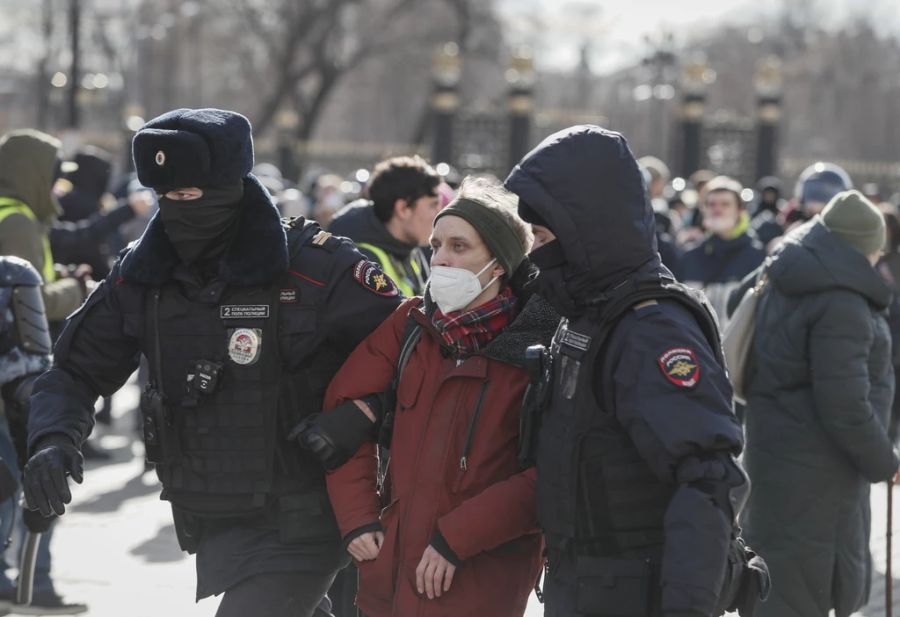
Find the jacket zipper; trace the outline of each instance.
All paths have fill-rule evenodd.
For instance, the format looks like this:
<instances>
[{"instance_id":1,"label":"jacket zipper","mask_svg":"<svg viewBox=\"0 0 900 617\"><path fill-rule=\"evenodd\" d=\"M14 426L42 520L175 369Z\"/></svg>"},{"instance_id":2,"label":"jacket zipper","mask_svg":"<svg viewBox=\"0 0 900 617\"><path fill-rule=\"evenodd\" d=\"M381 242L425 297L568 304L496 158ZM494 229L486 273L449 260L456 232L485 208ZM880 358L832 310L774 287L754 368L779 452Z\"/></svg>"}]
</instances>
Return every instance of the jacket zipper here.
<instances>
[{"instance_id":1,"label":"jacket zipper","mask_svg":"<svg viewBox=\"0 0 900 617\"><path fill-rule=\"evenodd\" d=\"M465 443L461 458L459 464L461 470L466 471L468 467L468 454L477 424L481 414L484 398L490 381L486 380L482 385L477 401L475 411L472 419L469 425Z\"/></svg>"}]
</instances>

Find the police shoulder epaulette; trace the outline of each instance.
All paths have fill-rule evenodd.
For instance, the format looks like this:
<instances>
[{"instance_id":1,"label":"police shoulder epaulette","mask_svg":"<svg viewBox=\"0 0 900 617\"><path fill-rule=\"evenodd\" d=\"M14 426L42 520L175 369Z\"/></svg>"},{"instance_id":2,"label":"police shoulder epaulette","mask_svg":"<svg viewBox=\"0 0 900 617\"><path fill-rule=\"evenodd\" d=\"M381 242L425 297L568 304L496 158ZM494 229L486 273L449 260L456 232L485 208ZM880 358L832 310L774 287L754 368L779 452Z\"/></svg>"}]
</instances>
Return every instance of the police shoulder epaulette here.
<instances>
[{"instance_id":1,"label":"police shoulder epaulette","mask_svg":"<svg viewBox=\"0 0 900 617\"><path fill-rule=\"evenodd\" d=\"M334 236L329 232L322 230L317 233L311 240L311 244L318 246L324 246L329 239Z\"/></svg>"},{"instance_id":2,"label":"police shoulder epaulette","mask_svg":"<svg viewBox=\"0 0 900 617\"><path fill-rule=\"evenodd\" d=\"M341 237L335 236L329 232L322 230L311 237L305 244L312 247L325 249L330 252L334 252L344 245L344 241Z\"/></svg>"}]
</instances>

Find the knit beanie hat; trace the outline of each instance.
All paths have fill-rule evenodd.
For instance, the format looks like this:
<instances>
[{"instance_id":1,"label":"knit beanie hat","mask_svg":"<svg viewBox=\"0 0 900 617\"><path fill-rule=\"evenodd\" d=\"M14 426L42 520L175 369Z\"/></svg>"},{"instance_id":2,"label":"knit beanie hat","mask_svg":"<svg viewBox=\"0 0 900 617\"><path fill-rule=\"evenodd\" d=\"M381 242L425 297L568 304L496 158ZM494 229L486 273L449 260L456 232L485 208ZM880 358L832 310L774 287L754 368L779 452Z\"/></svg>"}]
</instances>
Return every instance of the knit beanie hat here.
<instances>
[{"instance_id":1,"label":"knit beanie hat","mask_svg":"<svg viewBox=\"0 0 900 617\"><path fill-rule=\"evenodd\" d=\"M481 179L474 180L466 179L460 189L457 198L437 214L434 221L435 225L441 217L451 215L460 217L474 227L492 254L505 271L507 278L511 276L522 262L531 245L532 238L529 225L517 216L514 197L500 186L491 185L487 187Z\"/></svg>"},{"instance_id":2,"label":"knit beanie hat","mask_svg":"<svg viewBox=\"0 0 900 617\"><path fill-rule=\"evenodd\" d=\"M821 214L823 221L830 231L851 246L866 256L876 253L883 248L886 237L884 217L878 208L856 190L850 190L839 193L832 198Z\"/></svg>"}]
</instances>

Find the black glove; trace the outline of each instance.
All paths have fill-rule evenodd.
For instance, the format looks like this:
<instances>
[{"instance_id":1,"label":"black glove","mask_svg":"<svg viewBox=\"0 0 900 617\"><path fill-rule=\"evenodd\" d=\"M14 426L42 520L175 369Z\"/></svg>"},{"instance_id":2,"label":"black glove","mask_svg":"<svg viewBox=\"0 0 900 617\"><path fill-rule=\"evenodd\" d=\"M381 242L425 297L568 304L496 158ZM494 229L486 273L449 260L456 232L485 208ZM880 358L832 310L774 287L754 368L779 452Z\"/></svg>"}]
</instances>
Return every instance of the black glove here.
<instances>
[{"instance_id":1,"label":"black glove","mask_svg":"<svg viewBox=\"0 0 900 617\"><path fill-rule=\"evenodd\" d=\"M300 446L312 454L328 470L333 470L349 460L362 444L375 438L376 426L362 410L351 400L343 403L329 412L321 414L311 414L295 427L287 437L291 440L296 439Z\"/></svg>"},{"instance_id":2,"label":"black glove","mask_svg":"<svg viewBox=\"0 0 900 617\"><path fill-rule=\"evenodd\" d=\"M42 516L40 512L23 508L22 512L23 522L27 530L34 533L45 533L51 528L58 517L54 515L47 517Z\"/></svg>"},{"instance_id":3,"label":"black glove","mask_svg":"<svg viewBox=\"0 0 900 617\"><path fill-rule=\"evenodd\" d=\"M34 452L25 467L23 483L26 502L29 509L38 510L43 516L62 515L65 511L65 505L72 500L66 476L71 476L74 481L80 484L83 480L83 456L71 439L64 435L56 433L43 438L35 445Z\"/></svg>"}]
</instances>

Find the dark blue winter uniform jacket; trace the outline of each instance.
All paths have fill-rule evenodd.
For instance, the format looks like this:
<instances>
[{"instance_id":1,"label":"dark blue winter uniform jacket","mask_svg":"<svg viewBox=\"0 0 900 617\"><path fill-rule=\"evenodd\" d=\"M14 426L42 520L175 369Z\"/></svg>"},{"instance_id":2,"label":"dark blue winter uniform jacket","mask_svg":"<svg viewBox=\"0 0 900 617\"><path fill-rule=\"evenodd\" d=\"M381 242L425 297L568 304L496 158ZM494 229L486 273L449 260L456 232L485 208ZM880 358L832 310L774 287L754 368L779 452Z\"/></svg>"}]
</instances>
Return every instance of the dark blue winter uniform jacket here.
<instances>
[{"instance_id":1,"label":"dark blue winter uniform jacket","mask_svg":"<svg viewBox=\"0 0 900 617\"><path fill-rule=\"evenodd\" d=\"M565 317L553 345L553 384L550 404L544 412L537 457L539 516L548 546L550 572L545 589L548 616L635 614L650 615L713 615L722 585L736 502L720 498L745 480L732 458L743 449L742 431L733 414L730 385L711 342L688 305L676 299L645 302L626 309L605 339L597 316L610 297L631 284L672 278L657 254L654 218L634 159L623 136L594 126L576 126L547 138L513 170L505 185L542 218L557 237L564 258L560 264L542 268L537 288ZM634 590L645 584L649 598Z\"/></svg>"},{"instance_id":2,"label":"dark blue winter uniform jacket","mask_svg":"<svg viewBox=\"0 0 900 617\"><path fill-rule=\"evenodd\" d=\"M197 553L198 598L220 593L249 576L265 572L326 572L336 570L347 559L325 494L323 469L286 436L297 419L319 410L328 383L351 350L397 307L401 298L395 286L347 240L320 231L317 224L299 219L283 224L266 191L253 176L245 179L238 232L218 262L218 272L206 280L180 262L158 213L78 312L71 316L56 345L53 366L35 382L29 422L29 450L47 435L63 434L79 445L91 433L95 398L116 393L137 367L140 354L147 355L165 399L165 424L160 422L160 433L173 426L172 454L156 466L164 487L162 498L172 501L180 542L188 529L195 545L182 541L183 548ZM204 392L191 389L199 362L222 362L217 385ZM289 512L304 524L289 530L279 512Z\"/></svg>"}]
</instances>

